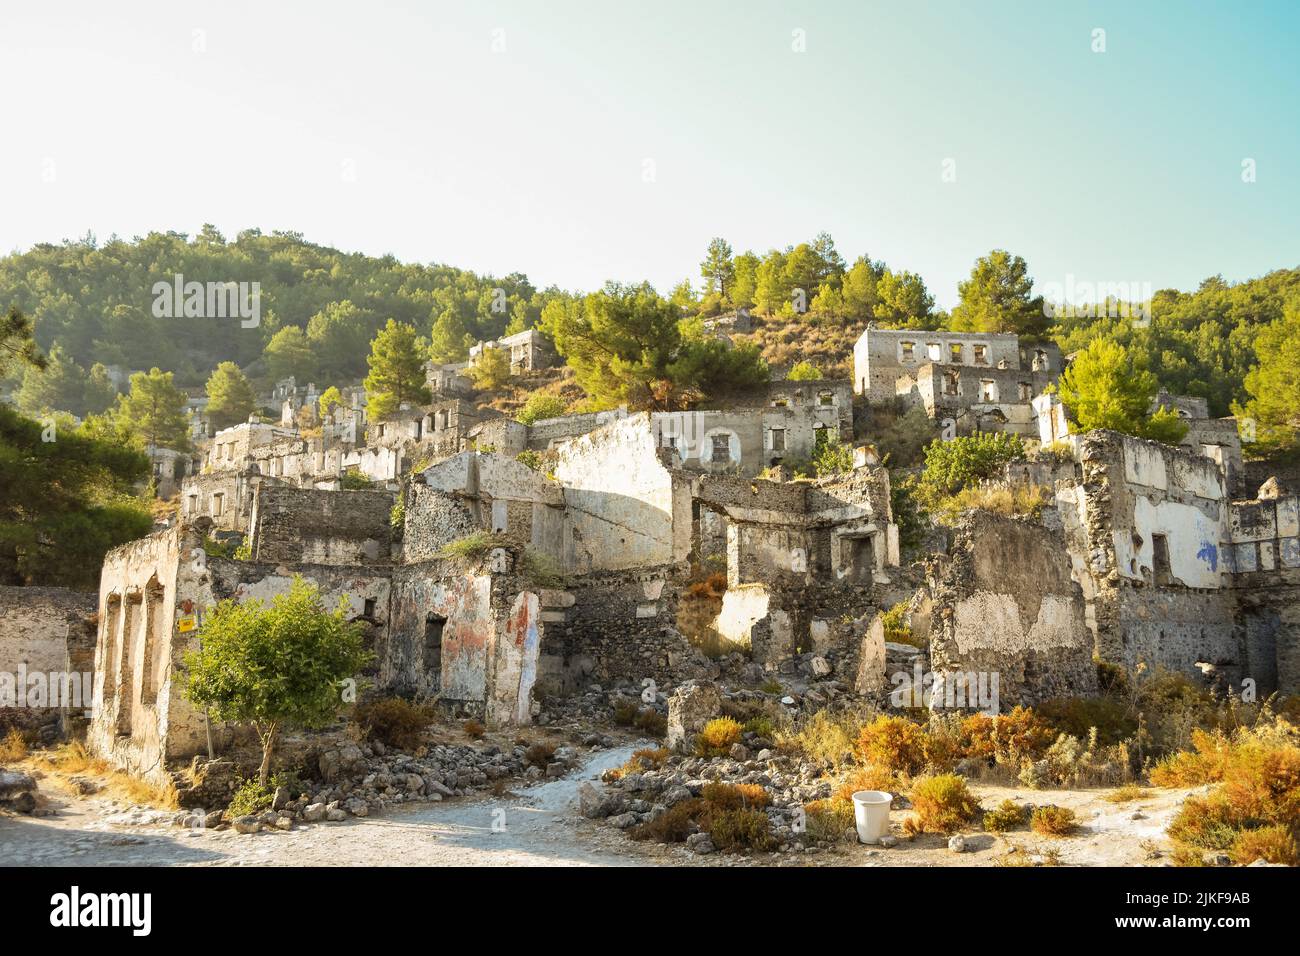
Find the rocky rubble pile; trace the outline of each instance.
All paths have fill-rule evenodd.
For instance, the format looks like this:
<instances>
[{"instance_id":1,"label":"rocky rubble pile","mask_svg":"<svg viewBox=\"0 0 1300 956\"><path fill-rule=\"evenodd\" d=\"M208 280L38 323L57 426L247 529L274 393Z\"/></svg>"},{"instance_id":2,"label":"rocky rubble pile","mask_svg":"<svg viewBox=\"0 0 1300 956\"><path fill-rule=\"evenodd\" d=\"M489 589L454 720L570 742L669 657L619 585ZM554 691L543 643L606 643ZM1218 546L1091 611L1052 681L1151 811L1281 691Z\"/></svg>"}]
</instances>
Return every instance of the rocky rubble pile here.
<instances>
[{"instance_id":1,"label":"rocky rubble pile","mask_svg":"<svg viewBox=\"0 0 1300 956\"><path fill-rule=\"evenodd\" d=\"M357 744L349 742L320 751L314 780L297 787L279 786L269 809L228 819L229 811L195 809L175 815L178 825L210 828L228 823L239 833L252 833L272 829L288 830L301 823L340 822L351 816L362 818L400 804L438 801L468 795L515 777L527 782L562 776L580 762L577 749L563 745L550 752L517 744L507 751L496 745L434 745L412 755L392 752L379 743ZM592 745L600 746L600 737Z\"/></svg>"},{"instance_id":2,"label":"rocky rubble pile","mask_svg":"<svg viewBox=\"0 0 1300 956\"><path fill-rule=\"evenodd\" d=\"M771 797L771 804L765 809L779 852L815 851L804 829L804 804L830 796L831 784L819 778L819 770L792 757L776 752L772 741L747 732L726 757L712 758L675 754L667 757L660 768L635 772L607 771L603 777L604 789L585 783L579 793L580 812L589 819L601 819L623 831L655 819L679 803L699 796L706 784L721 781L733 784L753 784L763 787ZM715 851L707 833L697 833L687 838L687 848L700 854Z\"/></svg>"},{"instance_id":3,"label":"rocky rubble pile","mask_svg":"<svg viewBox=\"0 0 1300 956\"><path fill-rule=\"evenodd\" d=\"M0 768L0 809L23 814L31 814L36 808L36 800L35 796L37 785L35 778L24 772Z\"/></svg>"}]
</instances>

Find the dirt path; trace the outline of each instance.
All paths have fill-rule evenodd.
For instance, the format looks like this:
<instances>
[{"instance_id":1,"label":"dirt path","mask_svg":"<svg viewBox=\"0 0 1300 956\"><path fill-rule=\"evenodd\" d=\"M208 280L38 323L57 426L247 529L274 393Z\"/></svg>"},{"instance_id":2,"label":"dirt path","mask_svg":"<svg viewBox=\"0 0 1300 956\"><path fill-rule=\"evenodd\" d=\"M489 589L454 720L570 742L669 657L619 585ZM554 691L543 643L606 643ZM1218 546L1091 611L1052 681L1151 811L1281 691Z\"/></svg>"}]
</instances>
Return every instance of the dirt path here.
<instances>
[{"instance_id":1,"label":"dirt path","mask_svg":"<svg viewBox=\"0 0 1300 956\"><path fill-rule=\"evenodd\" d=\"M169 824L171 812L128 810L103 798L60 796L51 789L46 794L59 813L48 817L0 817L0 865L151 866L177 865L256 866L432 865L437 866L626 865L723 866L767 865L906 866L992 866L1016 860L1086 866L1147 866L1165 863L1169 844L1163 830L1189 791L1152 790L1146 797L1119 805L1102 799L1106 791L1039 791L975 783L972 788L986 809L1006 799L1074 808L1081 825L1076 835L1060 839L1043 838L1023 829L1002 835L968 831L966 853L950 852L946 838L926 834L888 849L849 844L818 852L697 856L681 847L637 843L610 826L581 818L576 808L579 785L626 761L637 744L598 752L586 765L564 778L522 788L509 795L429 804L344 823L303 825L292 831L241 835L231 831L188 830ZM906 813L893 813L894 832L899 833Z\"/></svg>"},{"instance_id":2,"label":"dirt path","mask_svg":"<svg viewBox=\"0 0 1300 956\"><path fill-rule=\"evenodd\" d=\"M55 817L0 817L0 865L154 866L161 865L275 866L403 865L508 866L547 865L630 865L637 859L614 849L627 842L621 833L604 834L575 812L579 785L626 761L635 747L627 746L598 753L590 762L567 777L521 789L505 797L431 804L338 824L305 825L288 832L261 833L249 836L227 831L190 830L159 824L132 826L109 822L106 800L65 798Z\"/></svg>"}]
</instances>

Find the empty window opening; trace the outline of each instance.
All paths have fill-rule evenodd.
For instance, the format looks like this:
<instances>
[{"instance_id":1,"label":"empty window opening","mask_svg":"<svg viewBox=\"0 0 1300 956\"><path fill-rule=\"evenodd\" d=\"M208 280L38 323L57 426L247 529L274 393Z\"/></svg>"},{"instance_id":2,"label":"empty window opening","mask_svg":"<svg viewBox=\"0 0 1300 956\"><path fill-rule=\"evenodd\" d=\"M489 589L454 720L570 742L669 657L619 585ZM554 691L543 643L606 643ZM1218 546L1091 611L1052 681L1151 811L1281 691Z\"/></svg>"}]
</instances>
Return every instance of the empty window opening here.
<instances>
[{"instance_id":1,"label":"empty window opening","mask_svg":"<svg viewBox=\"0 0 1300 956\"><path fill-rule=\"evenodd\" d=\"M1020 382L1018 385L1018 398L1022 401L1027 401L1031 399L1032 389L1030 383Z\"/></svg>"},{"instance_id":2,"label":"empty window opening","mask_svg":"<svg viewBox=\"0 0 1300 956\"><path fill-rule=\"evenodd\" d=\"M998 392L996 384L993 380L980 380L980 396L981 402L988 403L998 402Z\"/></svg>"},{"instance_id":3,"label":"empty window opening","mask_svg":"<svg viewBox=\"0 0 1300 956\"><path fill-rule=\"evenodd\" d=\"M1173 580L1167 536L1163 534L1153 534L1152 544L1153 548L1153 583L1157 585L1167 585L1172 584Z\"/></svg>"},{"instance_id":4,"label":"empty window opening","mask_svg":"<svg viewBox=\"0 0 1300 956\"><path fill-rule=\"evenodd\" d=\"M110 595L106 603L104 627L104 649L102 663L102 671L104 675L103 697L107 701L114 697L117 684L117 675L116 660L121 631L121 598L117 595Z\"/></svg>"},{"instance_id":5,"label":"empty window opening","mask_svg":"<svg viewBox=\"0 0 1300 956\"><path fill-rule=\"evenodd\" d=\"M834 405L834 395L830 392L824 392L819 394L819 405L823 407L830 407Z\"/></svg>"},{"instance_id":6,"label":"empty window opening","mask_svg":"<svg viewBox=\"0 0 1300 956\"><path fill-rule=\"evenodd\" d=\"M972 347L973 353L973 358L974 364L981 365L988 365L987 354L987 347L981 344L977 344Z\"/></svg>"},{"instance_id":7,"label":"empty window opening","mask_svg":"<svg viewBox=\"0 0 1300 956\"><path fill-rule=\"evenodd\" d=\"M786 430L783 428L773 428L771 431L771 447L774 452L784 452L786 449Z\"/></svg>"},{"instance_id":8,"label":"empty window opening","mask_svg":"<svg viewBox=\"0 0 1300 956\"><path fill-rule=\"evenodd\" d=\"M215 493L212 498L212 513L213 517L221 517L224 513L224 494L220 493Z\"/></svg>"},{"instance_id":9,"label":"empty window opening","mask_svg":"<svg viewBox=\"0 0 1300 956\"><path fill-rule=\"evenodd\" d=\"M366 598L364 601L364 607L363 616L369 618L374 618L376 609L376 598Z\"/></svg>"},{"instance_id":10,"label":"empty window opening","mask_svg":"<svg viewBox=\"0 0 1300 956\"><path fill-rule=\"evenodd\" d=\"M119 697L116 729L119 736L129 736L133 734L134 686L135 665L142 637L140 632L143 606L143 596L138 593L127 596L122 634L122 642L118 683L123 692Z\"/></svg>"},{"instance_id":11,"label":"empty window opening","mask_svg":"<svg viewBox=\"0 0 1300 956\"><path fill-rule=\"evenodd\" d=\"M949 395L959 395L959 374L954 371L944 373L944 394Z\"/></svg>"},{"instance_id":12,"label":"empty window opening","mask_svg":"<svg viewBox=\"0 0 1300 956\"><path fill-rule=\"evenodd\" d=\"M866 537L844 538L841 542L841 563L845 570L845 578L850 581L862 584L871 584L874 559L874 549L871 537Z\"/></svg>"},{"instance_id":13,"label":"empty window opening","mask_svg":"<svg viewBox=\"0 0 1300 956\"><path fill-rule=\"evenodd\" d=\"M1045 371L1050 370L1050 363L1046 351L1041 349L1035 351L1033 362L1033 371Z\"/></svg>"},{"instance_id":14,"label":"empty window opening","mask_svg":"<svg viewBox=\"0 0 1300 956\"><path fill-rule=\"evenodd\" d=\"M158 663L161 656L161 647L164 640L163 625L164 614L163 601L165 593L163 588L154 581L146 590L145 607L144 657L141 696L141 703L149 705L156 704L161 678L158 672Z\"/></svg>"},{"instance_id":15,"label":"empty window opening","mask_svg":"<svg viewBox=\"0 0 1300 956\"><path fill-rule=\"evenodd\" d=\"M902 360L909 362L914 359L914 342L903 342L901 345L901 350Z\"/></svg>"},{"instance_id":16,"label":"empty window opening","mask_svg":"<svg viewBox=\"0 0 1300 956\"><path fill-rule=\"evenodd\" d=\"M711 436L711 461L715 463L722 463L730 460L730 443L728 435L723 434Z\"/></svg>"},{"instance_id":17,"label":"empty window opening","mask_svg":"<svg viewBox=\"0 0 1300 956\"><path fill-rule=\"evenodd\" d=\"M940 361L942 357L941 345L937 342L927 343L927 348L929 359L932 361Z\"/></svg>"},{"instance_id":18,"label":"empty window opening","mask_svg":"<svg viewBox=\"0 0 1300 956\"><path fill-rule=\"evenodd\" d=\"M963 346L959 343L949 343L949 356L951 362L960 364L963 360Z\"/></svg>"},{"instance_id":19,"label":"empty window opening","mask_svg":"<svg viewBox=\"0 0 1300 956\"><path fill-rule=\"evenodd\" d=\"M426 616L425 628L423 640L423 667L426 678L432 678L436 681L440 680L443 645L443 640L446 618L429 612Z\"/></svg>"}]
</instances>

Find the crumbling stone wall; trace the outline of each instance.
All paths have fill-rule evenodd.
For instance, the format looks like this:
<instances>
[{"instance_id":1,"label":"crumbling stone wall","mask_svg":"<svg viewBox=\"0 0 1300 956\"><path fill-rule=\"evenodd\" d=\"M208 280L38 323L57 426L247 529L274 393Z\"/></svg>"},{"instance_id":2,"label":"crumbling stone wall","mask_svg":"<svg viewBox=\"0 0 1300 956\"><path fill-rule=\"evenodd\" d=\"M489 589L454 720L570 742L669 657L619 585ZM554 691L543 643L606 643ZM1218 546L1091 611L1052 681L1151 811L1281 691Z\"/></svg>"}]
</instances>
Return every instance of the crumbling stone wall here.
<instances>
[{"instance_id":1,"label":"crumbling stone wall","mask_svg":"<svg viewBox=\"0 0 1300 956\"><path fill-rule=\"evenodd\" d=\"M79 718L90 711L94 700L94 666L96 594L60 588L0 586L0 734L11 725L39 731L46 742L54 741L66 718Z\"/></svg>"},{"instance_id":2,"label":"crumbling stone wall","mask_svg":"<svg viewBox=\"0 0 1300 956\"><path fill-rule=\"evenodd\" d=\"M395 497L390 492L370 490L327 491L262 484L255 493L250 528L251 555L255 561L342 565L388 564L391 560L391 514Z\"/></svg>"},{"instance_id":3,"label":"crumbling stone wall","mask_svg":"<svg viewBox=\"0 0 1300 956\"><path fill-rule=\"evenodd\" d=\"M87 733L88 746L123 769L159 783L167 782L167 763L206 752L209 729L215 746L221 747L228 737L228 727L208 727L203 715L186 700L174 675L185 654L198 648L197 635L204 616L221 600L269 599L288 590L296 574L319 587L325 605L332 608L345 596L353 618L362 618L381 632L389 601L389 582L387 569L296 564L290 568L274 563L236 561L206 556L202 546L208 523L201 521L157 533L108 552L101 576L98 631L95 653L96 679L103 685L103 704L96 710Z\"/></svg>"},{"instance_id":4,"label":"crumbling stone wall","mask_svg":"<svg viewBox=\"0 0 1300 956\"><path fill-rule=\"evenodd\" d=\"M1230 576L1241 646L1240 680L1251 679L1260 695L1275 691L1285 694L1300 693L1300 498L1289 496L1232 503L1229 521L1231 538L1230 563L1234 573Z\"/></svg>"},{"instance_id":5,"label":"crumbling stone wall","mask_svg":"<svg viewBox=\"0 0 1300 956\"><path fill-rule=\"evenodd\" d=\"M1093 694L1097 689L1092 637L1085 622L1083 594L1071 576L1071 562L1062 538L1040 523L978 511L969 513L955 530L950 556L933 558L927 568L930 597L930 659L940 688L958 682L958 675L983 674L989 690L996 673L998 704L1001 709L1056 697Z\"/></svg>"},{"instance_id":6,"label":"crumbling stone wall","mask_svg":"<svg viewBox=\"0 0 1300 956\"><path fill-rule=\"evenodd\" d=\"M447 544L483 529L484 523L479 515L478 501L464 496L432 488L418 482L412 482L406 491L403 536L404 561L413 563L434 559Z\"/></svg>"},{"instance_id":7,"label":"crumbling stone wall","mask_svg":"<svg viewBox=\"0 0 1300 956\"><path fill-rule=\"evenodd\" d=\"M1209 667L1235 681L1239 675L1241 647L1234 619L1234 602L1226 586L1227 501L1223 475L1215 461L1191 451L1104 431L1093 431L1077 438L1080 478L1059 483L1057 495L1061 519L1074 560L1076 578L1083 589L1100 657L1133 670L1142 662L1149 668L1176 670L1197 678Z\"/></svg>"},{"instance_id":8,"label":"crumbling stone wall","mask_svg":"<svg viewBox=\"0 0 1300 956\"><path fill-rule=\"evenodd\" d=\"M675 627L677 603L687 572L682 566L662 566L624 572L604 572L585 575L577 586L567 591L544 591L540 594L547 636L542 650L540 685L544 693L563 695L593 682L607 683L621 679L639 681L648 677L663 685L707 672L708 662Z\"/></svg>"},{"instance_id":9,"label":"crumbling stone wall","mask_svg":"<svg viewBox=\"0 0 1300 956\"><path fill-rule=\"evenodd\" d=\"M568 569L580 572L648 567L685 561L690 551L692 522L690 482L687 476L668 467L669 452L657 449L647 413L619 420L569 442L559 449L554 475L561 486L569 524Z\"/></svg>"}]
</instances>

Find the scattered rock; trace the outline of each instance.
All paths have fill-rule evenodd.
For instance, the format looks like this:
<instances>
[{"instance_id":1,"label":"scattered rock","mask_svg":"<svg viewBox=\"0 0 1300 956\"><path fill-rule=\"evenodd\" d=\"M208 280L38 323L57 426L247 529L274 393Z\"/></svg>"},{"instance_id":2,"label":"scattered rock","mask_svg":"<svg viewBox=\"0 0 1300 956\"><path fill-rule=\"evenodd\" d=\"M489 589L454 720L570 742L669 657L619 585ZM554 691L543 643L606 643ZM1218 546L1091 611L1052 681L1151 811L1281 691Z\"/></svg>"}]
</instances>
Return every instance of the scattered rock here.
<instances>
[{"instance_id":1,"label":"scattered rock","mask_svg":"<svg viewBox=\"0 0 1300 956\"><path fill-rule=\"evenodd\" d=\"M688 681L677 688L668 701L668 721L666 745L669 749L680 750L686 746L692 736L719 713L722 699L720 690L716 684L706 681Z\"/></svg>"},{"instance_id":2,"label":"scattered rock","mask_svg":"<svg viewBox=\"0 0 1300 956\"><path fill-rule=\"evenodd\" d=\"M689 835L685 842L688 850L695 853L703 855L716 852L716 848L710 836L706 831Z\"/></svg>"},{"instance_id":3,"label":"scattered rock","mask_svg":"<svg viewBox=\"0 0 1300 956\"><path fill-rule=\"evenodd\" d=\"M257 817L252 815L246 815L235 818L232 822L232 827L237 833L244 834L255 834L259 831L261 824Z\"/></svg>"},{"instance_id":4,"label":"scattered rock","mask_svg":"<svg viewBox=\"0 0 1300 956\"><path fill-rule=\"evenodd\" d=\"M958 853L966 852L967 846L964 836L957 834L950 837L948 841L948 848L951 852Z\"/></svg>"},{"instance_id":5,"label":"scattered rock","mask_svg":"<svg viewBox=\"0 0 1300 956\"><path fill-rule=\"evenodd\" d=\"M617 795L602 791L590 783L583 783L579 788L579 808L582 815L589 819L600 819L608 817L619 809L621 801Z\"/></svg>"}]
</instances>

